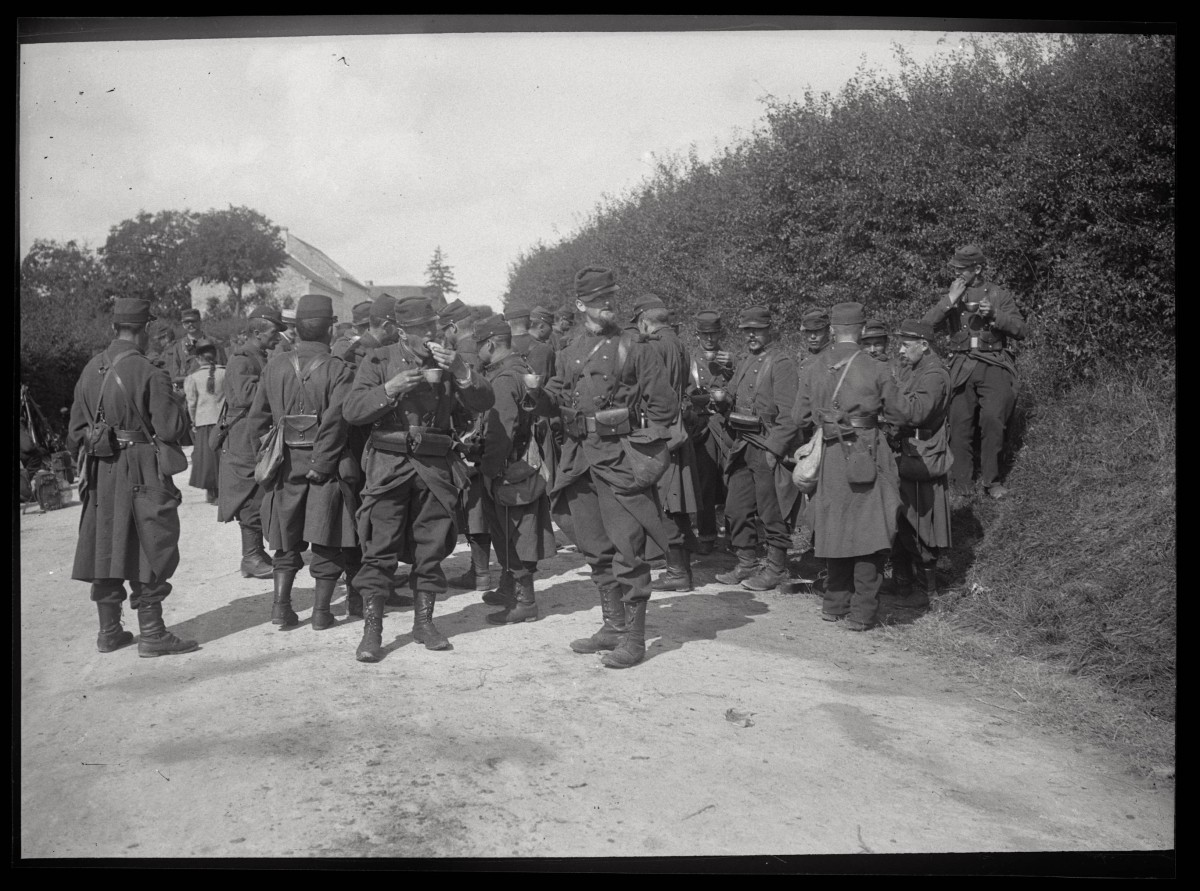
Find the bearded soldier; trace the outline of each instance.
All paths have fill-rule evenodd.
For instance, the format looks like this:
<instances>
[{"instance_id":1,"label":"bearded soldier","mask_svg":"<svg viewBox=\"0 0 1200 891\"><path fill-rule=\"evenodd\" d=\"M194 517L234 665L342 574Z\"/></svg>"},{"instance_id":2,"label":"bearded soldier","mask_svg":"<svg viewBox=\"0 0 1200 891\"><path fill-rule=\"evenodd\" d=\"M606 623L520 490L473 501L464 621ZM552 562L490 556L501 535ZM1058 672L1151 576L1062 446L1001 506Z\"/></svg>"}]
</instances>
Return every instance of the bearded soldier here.
<instances>
[{"instance_id":1,"label":"bearded soldier","mask_svg":"<svg viewBox=\"0 0 1200 891\"><path fill-rule=\"evenodd\" d=\"M654 485L667 469L669 428L679 412L678 401L656 352L633 336L623 335L617 324L613 294L617 289L611 269L588 266L575 275L576 306L586 317L584 329L557 357L555 375L538 396L543 409L562 416L565 440L558 473L550 494L557 523L568 529L589 563L601 597L603 627L590 637L572 642L574 651L589 654L612 649L602 660L607 667L626 668L643 661L645 649L645 610L651 591L650 568L645 558L646 540L651 536L665 553L667 546ZM643 415L647 427L637 427Z\"/></svg>"},{"instance_id":2,"label":"bearded soldier","mask_svg":"<svg viewBox=\"0 0 1200 891\"><path fill-rule=\"evenodd\" d=\"M441 564L453 549L457 536L455 514L468 472L455 449L450 417L457 406L475 414L493 406L492 387L457 352L433 341L438 331L436 313L425 298L405 298L396 305L396 320L404 335L397 344L371 352L361 364L343 410L350 424L371 425L363 463L366 479L358 525L363 548L363 566L354 579L354 587L363 595L366 608L364 634L355 655L360 662L377 662L383 657L382 632L384 605L400 560L412 564L408 582L414 594L413 638L432 650L448 649L451 645L432 622L436 597L447 589Z\"/></svg>"}]
</instances>

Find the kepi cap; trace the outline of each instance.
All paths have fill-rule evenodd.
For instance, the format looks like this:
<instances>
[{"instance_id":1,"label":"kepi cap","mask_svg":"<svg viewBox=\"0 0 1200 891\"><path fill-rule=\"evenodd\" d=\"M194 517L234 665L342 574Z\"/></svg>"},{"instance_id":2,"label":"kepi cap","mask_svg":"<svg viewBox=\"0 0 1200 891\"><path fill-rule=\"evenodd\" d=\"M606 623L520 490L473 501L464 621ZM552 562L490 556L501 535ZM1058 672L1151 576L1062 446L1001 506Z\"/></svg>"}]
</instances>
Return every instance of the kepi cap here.
<instances>
[{"instance_id":1,"label":"kepi cap","mask_svg":"<svg viewBox=\"0 0 1200 891\"><path fill-rule=\"evenodd\" d=\"M396 322L396 308L397 300L389 294L381 294L372 301L369 307L368 319L373 320L377 323L389 322Z\"/></svg>"},{"instance_id":2,"label":"kepi cap","mask_svg":"<svg viewBox=\"0 0 1200 891\"><path fill-rule=\"evenodd\" d=\"M150 302L140 298L118 298L114 301L113 312L113 322L132 325L139 324L147 324L157 318L150 313Z\"/></svg>"},{"instance_id":3,"label":"kepi cap","mask_svg":"<svg viewBox=\"0 0 1200 891\"><path fill-rule=\"evenodd\" d=\"M870 338L885 338L890 336L886 326L881 320L874 318L869 318L864 324L861 337L865 339Z\"/></svg>"},{"instance_id":4,"label":"kepi cap","mask_svg":"<svg viewBox=\"0 0 1200 891\"><path fill-rule=\"evenodd\" d=\"M259 318L267 319L273 323L277 330L283 330L285 326L279 308L262 305L256 307L250 314L249 319L253 320Z\"/></svg>"},{"instance_id":5,"label":"kepi cap","mask_svg":"<svg viewBox=\"0 0 1200 891\"><path fill-rule=\"evenodd\" d=\"M574 279L576 299L586 304L598 301L618 290L612 270L604 267L595 267L589 266L577 272Z\"/></svg>"},{"instance_id":6,"label":"kepi cap","mask_svg":"<svg viewBox=\"0 0 1200 891\"><path fill-rule=\"evenodd\" d=\"M929 341L934 340L934 331L933 326L916 319L905 319L895 333L898 337L906 339L923 339Z\"/></svg>"},{"instance_id":7,"label":"kepi cap","mask_svg":"<svg viewBox=\"0 0 1200 891\"><path fill-rule=\"evenodd\" d=\"M477 326L474 335L474 339L477 344L481 344L493 336L511 336L511 326L500 316L494 315L481 321Z\"/></svg>"},{"instance_id":8,"label":"kepi cap","mask_svg":"<svg viewBox=\"0 0 1200 891\"><path fill-rule=\"evenodd\" d=\"M502 318L506 321L511 321L519 319L529 319L531 316L531 310L527 308L514 307L503 311Z\"/></svg>"},{"instance_id":9,"label":"kepi cap","mask_svg":"<svg viewBox=\"0 0 1200 891\"><path fill-rule=\"evenodd\" d=\"M830 321L832 325L863 325L865 321L865 311L862 303L852 302L843 302L833 306L830 313Z\"/></svg>"},{"instance_id":10,"label":"kepi cap","mask_svg":"<svg viewBox=\"0 0 1200 891\"><path fill-rule=\"evenodd\" d=\"M336 321L333 311L332 299L328 296L317 294L308 294L303 296L298 300L296 310L296 320L319 319Z\"/></svg>"},{"instance_id":11,"label":"kepi cap","mask_svg":"<svg viewBox=\"0 0 1200 891\"><path fill-rule=\"evenodd\" d=\"M192 308L184 311L181 315L181 321L194 321L199 322L201 319L201 314L199 310Z\"/></svg>"},{"instance_id":12,"label":"kepi cap","mask_svg":"<svg viewBox=\"0 0 1200 891\"><path fill-rule=\"evenodd\" d=\"M648 293L636 299L633 309L633 318L636 320L641 313L649 309L665 309L666 305L656 294Z\"/></svg>"},{"instance_id":13,"label":"kepi cap","mask_svg":"<svg viewBox=\"0 0 1200 891\"><path fill-rule=\"evenodd\" d=\"M970 244L957 249L949 265L954 268L969 268L985 264L985 257L983 252L978 245Z\"/></svg>"},{"instance_id":14,"label":"kepi cap","mask_svg":"<svg viewBox=\"0 0 1200 891\"><path fill-rule=\"evenodd\" d=\"M428 299L423 297L406 297L396 302L394 310L397 324L402 327L413 327L427 324L437 319L437 315Z\"/></svg>"},{"instance_id":15,"label":"kepi cap","mask_svg":"<svg viewBox=\"0 0 1200 891\"><path fill-rule=\"evenodd\" d=\"M368 324L373 305L372 301L363 301L352 306L352 325L363 325Z\"/></svg>"},{"instance_id":16,"label":"kepi cap","mask_svg":"<svg viewBox=\"0 0 1200 891\"><path fill-rule=\"evenodd\" d=\"M535 306L530 311L530 317L531 321L553 323L555 317L555 313L541 306Z\"/></svg>"},{"instance_id":17,"label":"kepi cap","mask_svg":"<svg viewBox=\"0 0 1200 891\"><path fill-rule=\"evenodd\" d=\"M738 326L740 329L751 328L766 328L771 326L772 322L770 311L766 306L756 305L745 308L741 311L738 321Z\"/></svg>"},{"instance_id":18,"label":"kepi cap","mask_svg":"<svg viewBox=\"0 0 1200 891\"><path fill-rule=\"evenodd\" d=\"M828 311L822 308L817 308L805 312L802 316L801 327L806 330L815 331L824 329L830 327L830 315Z\"/></svg>"},{"instance_id":19,"label":"kepi cap","mask_svg":"<svg viewBox=\"0 0 1200 891\"><path fill-rule=\"evenodd\" d=\"M704 310L696 314L695 320L697 333L720 333L722 330L722 321L720 313L712 310Z\"/></svg>"}]
</instances>

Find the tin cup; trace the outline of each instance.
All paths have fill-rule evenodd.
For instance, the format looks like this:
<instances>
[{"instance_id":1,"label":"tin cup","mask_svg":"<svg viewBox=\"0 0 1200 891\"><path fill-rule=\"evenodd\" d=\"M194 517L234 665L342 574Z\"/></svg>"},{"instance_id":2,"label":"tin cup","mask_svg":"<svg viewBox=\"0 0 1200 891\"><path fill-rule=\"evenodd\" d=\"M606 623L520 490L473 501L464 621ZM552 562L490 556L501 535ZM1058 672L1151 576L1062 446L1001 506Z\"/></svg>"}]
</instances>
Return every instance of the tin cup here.
<instances>
[{"instance_id":1,"label":"tin cup","mask_svg":"<svg viewBox=\"0 0 1200 891\"><path fill-rule=\"evenodd\" d=\"M710 388L710 392L713 402L718 403L723 403L727 397L727 392L724 388L718 387Z\"/></svg>"},{"instance_id":2,"label":"tin cup","mask_svg":"<svg viewBox=\"0 0 1200 891\"><path fill-rule=\"evenodd\" d=\"M542 381L542 375L534 373L528 373L523 375L523 379L525 386L529 389L536 389L540 388Z\"/></svg>"},{"instance_id":3,"label":"tin cup","mask_svg":"<svg viewBox=\"0 0 1200 891\"><path fill-rule=\"evenodd\" d=\"M441 382L443 372L441 368L426 368L423 372L425 380L432 385Z\"/></svg>"},{"instance_id":4,"label":"tin cup","mask_svg":"<svg viewBox=\"0 0 1200 891\"><path fill-rule=\"evenodd\" d=\"M964 308L969 312L975 313L974 312L978 311L980 305L979 301L965 301L964 304Z\"/></svg>"}]
</instances>

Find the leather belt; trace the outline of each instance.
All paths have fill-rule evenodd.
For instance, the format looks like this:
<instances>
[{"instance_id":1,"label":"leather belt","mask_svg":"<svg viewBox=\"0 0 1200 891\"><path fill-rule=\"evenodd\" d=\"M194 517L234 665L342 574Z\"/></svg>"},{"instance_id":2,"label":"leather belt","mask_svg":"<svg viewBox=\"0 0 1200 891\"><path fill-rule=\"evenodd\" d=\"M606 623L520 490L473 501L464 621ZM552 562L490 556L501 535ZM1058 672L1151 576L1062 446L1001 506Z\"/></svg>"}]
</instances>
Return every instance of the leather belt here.
<instances>
[{"instance_id":1,"label":"leather belt","mask_svg":"<svg viewBox=\"0 0 1200 891\"><path fill-rule=\"evenodd\" d=\"M822 431L826 438L835 438L839 435L853 434L859 429L874 429L878 427L878 418L873 417L850 418L848 424L822 423Z\"/></svg>"},{"instance_id":2,"label":"leather belt","mask_svg":"<svg viewBox=\"0 0 1200 891\"><path fill-rule=\"evenodd\" d=\"M874 429L878 427L878 417L873 415L872 416L850 417L849 422L850 426L859 429Z\"/></svg>"},{"instance_id":3,"label":"leather belt","mask_svg":"<svg viewBox=\"0 0 1200 891\"><path fill-rule=\"evenodd\" d=\"M911 438L923 441L931 439L938 431L930 428L921 428L903 427L900 432L902 438Z\"/></svg>"},{"instance_id":4,"label":"leather belt","mask_svg":"<svg viewBox=\"0 0 1200 891\"><path fill-rule=\"evenodd\" d=\"M119 446L124 447L133 444L147 444L151 441L144 432L139 430L134 431L118 429L114 429L116 441Z\"/></svg>"}]
</instances>

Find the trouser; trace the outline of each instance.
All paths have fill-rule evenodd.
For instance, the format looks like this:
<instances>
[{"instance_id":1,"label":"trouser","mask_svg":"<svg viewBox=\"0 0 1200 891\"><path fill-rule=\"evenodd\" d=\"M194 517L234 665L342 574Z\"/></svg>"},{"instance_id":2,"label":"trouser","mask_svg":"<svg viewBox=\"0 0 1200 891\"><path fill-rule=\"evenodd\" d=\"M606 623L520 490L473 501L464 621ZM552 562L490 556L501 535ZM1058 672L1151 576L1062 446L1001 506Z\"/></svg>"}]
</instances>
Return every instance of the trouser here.
<instances>
[{"instance_id":1,"label":"trouser","mask_svg":"<svg viewBox=\"0 0 1200 891\"><path fill-rule=\"evenodd\" d=\"M168 582L145 583L131 579L130 584L132 594L129 598L131 608L135 609L161 602L171 593L172 587ZM91 584L91 600L96 603L113 604L121 604L127 599L123 579L94 579Z\"/></svg>"},{"instance_id":2,"label":"trouser","mask_svg":"<svg viewBox=\"0 0 1200 891\"><path fill-rule=\"evenodd\" d=\"M667 522L663 524L667 534L668 544L670 548L684 548L691 535L691 515L685 512L666 512Z\"/></svg>"},{"instance_id":3,"label":"trouser","mask_svg":"<svg viewBox=\"0 0 1200 891\"><path fill-rule=\"evenodd\" d=\"M824 614L832 616L844 616L869 625L875 621L878 610L878 594L882 581L882 568L886 554L875 554L844 558L826 558L827 574L823 608Z\"/></svg>"},{"instance_id":4,"label":"trouser","mask_svg":"<svg viewBox=\"0 0 1200 891\"><path fill-rule=\"evenodd\" d=\"M256 531L260 536L262 532L261 506L263 498L263 489L259 486L255 486L251 495L243 504L236 514L236 519L240 526Z\"/></svg>"},{"instance_id":5,"label":"trouser","mask_svg":"<svg viewBox=\"0 0 1200 891\"><path fill-rule=\"evenodd\" d=\"M504 515L506 511L511 512L510 517L518 526L522 525L519 512L526 512L537 509L537 506L507 507L497 504L485 495L485 512L491 532L490 541L496 553L502 569L519 576L523 571L531 573L536 571L537 561L523 561L518 553L519 535L511 528Z\"/></svg>"},{"instance_id":6,"label":"trouser","mask_svg":"<svg viewBox=\"0 0 1200 891\"><path fill-rule=\"evenodd\" d=\"M586 473L570 483L555 499L556 511L566 511L573 529L574 540L590 566L594 582L602 589L607 585L617 583L622 588L622 600L632 603L649 600L651 590L651 567L645 559L647 536L645 528L623 508L610 488L603 483L597 483ZM636 496L653 500L652 487L645 494Z\"/></svg>"},{"instance_id":7,"label":"trouser","mask_svg":"<svg viewBox=\"0 0 1200 891\"><path fill-rule=\"evenodd\" d=\"M780 507L775 487L775 472L766 462L765 451L748 442L739 455L734 456L735 467L728 477L725 512L731 525L730 541L735 549L756 549L759 543L756 519L762 525L767 545L787 550L791 544L790 535Z\"/></svg>"},{"instance_id":8,"label":"trouser","mask_svg":"<svg viewBox=\"0 0 1200 891\"><path fill-rule=\"evenodd\" d=\"M697 472L699 484L696 524L700 539L715 539L718 533L719 525L716 513L717 504L724 502L722 490L724 485L723 474L712 436L708 435L702 442L697 443L695 450Z\"/></svg>"},{"instance_id":9,"label":"trouser","mask_svg":"<svg viewBox=\"0 0 1200 891\"><path fill-rule=\"evenodd\" d=\"M927 546L920 538L916 530L905 516L901 515L898 519L896 536L894 540L894 552L898 551L910 556L914 560L920 563L928 563L936 561L939 549Z\"/></svg>"},{"instance_id":10,"label":"trouser","mask_svg":"<svg viewBox=\"0 0 1200 891\"><path fill-rule=\"evenodd\" d=\"M313 555L309 567L311 576L315 579L337 580L346 569L349 561L348 553L358 549L312 544ZM303 553L309 546L307 542L300 542L296 547L289 549L281 549L274 552L272 563L275 570L296 573L303 568Z\"/></svg>"},{"instance_id":11,"label":"trouser","mask_svg":"<svg viewBox=\"0 0 1200 891\"><path fill-rule=\"evenodd\" d=\"M395 572L407 544L412 556L409 584L413 591L443 594L447 587L446 578L441 565L452 549L457 535L454 519L417 475L413 475L409 480L381 495L362 509L366 516L360 520L360 529L364 529L363 520L369 523L370 536L362 542L361 568L354 577L353 585L364 598L375 596L386 597L391 593Z\"/></svg>"},{"instance_id":12,"label":"trouser","mask_svg":"<svg viewBox=\"0 0 1200 891\"><path fill-rule=\"evenodd\" d=\"M973 469L973 437L977 422L980 432L980 476L983 486L989 487L999 482L999 456L1004 444L1005 429L1016 400L1013 374L1006 369L977 360L965 383L953 394L949 414L950 446L954 460L949 475L950 485L957 490L971 488Z\"/></svg>"}]
</instances>

